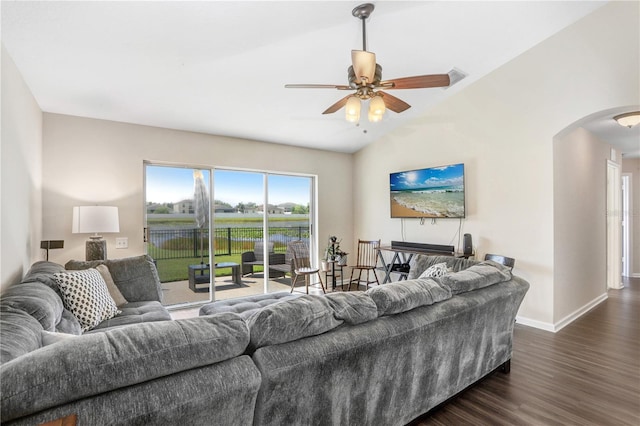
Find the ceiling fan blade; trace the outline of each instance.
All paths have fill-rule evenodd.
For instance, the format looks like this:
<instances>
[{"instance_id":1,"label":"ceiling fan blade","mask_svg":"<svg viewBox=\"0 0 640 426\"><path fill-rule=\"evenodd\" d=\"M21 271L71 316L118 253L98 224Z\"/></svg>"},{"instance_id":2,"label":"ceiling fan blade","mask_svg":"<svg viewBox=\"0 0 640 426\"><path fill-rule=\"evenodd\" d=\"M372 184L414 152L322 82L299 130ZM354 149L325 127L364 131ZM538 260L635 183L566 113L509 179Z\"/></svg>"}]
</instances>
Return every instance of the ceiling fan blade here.
<instances>
[{"instance_id":1,"label":"ceiling fan blade","mask_svg":"<svg viewBox=\"0 0 640 426\"><path fill-rule=\"evenodd\" d=\"M341 99L335 103L325 110L322 114L330 114L335 112L344 107L347 102L348 98L352 96L351 94Z\"/></svg>"},{"instance_id":2,"label":"ceiling fan blade","mask_svg":"<svg viewBox=\"0 0 640 426\"><path fill-rule=\"evenodd\" d=\"M376 93L382 94L382 98L385 104L386 108L397 113L401 113L411 107L410 105L400 99L389 94L385 92L379 91Z\"/></svg>"},{"instance_id":3,"label":"ceiling fan blade","mask_svg":"<svg viewBox=\"0 0 640 426\"><path fill-rule=\"evenodd\" d=\"M380 82L380 86L385 87L385 89L408 89L423 88L442 87L446 87L450 85L450 78L448 74L434 74L432 75L428 75L408 77L385 81Z\"/></svg>"},{"instance_id":4,"label":"ceiling fan blade","mask_svg":"<svg viewBox=\"0 0 640 426\"><path fill-rule=\"evenodd\" d=\"M285 84L285 88L314 88L329 89L348 90L352 90L351 86L341 85L316 84Z\"/></svg>"},{"instance_id":5,"label":"ceiling fan blade","mask_svg":"<svg viewBox=\"0 0 640 426\"><path fill-rule=\"evenodd\" d=\"M376 68L376 58L374 53L366 51L352 50L352 63L356 79L356 83L360 84L365 77L368 83L372 83L374 81Z\"/></svg>"}]
</instances>

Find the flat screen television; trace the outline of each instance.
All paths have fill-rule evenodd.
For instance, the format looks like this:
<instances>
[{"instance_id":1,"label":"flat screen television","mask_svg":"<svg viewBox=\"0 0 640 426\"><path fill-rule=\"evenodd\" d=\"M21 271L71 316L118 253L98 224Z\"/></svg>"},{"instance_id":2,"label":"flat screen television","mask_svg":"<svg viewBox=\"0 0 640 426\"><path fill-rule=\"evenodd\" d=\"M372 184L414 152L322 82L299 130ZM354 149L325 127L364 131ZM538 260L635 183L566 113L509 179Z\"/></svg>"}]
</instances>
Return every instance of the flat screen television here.
<instances>
[{"instance_id":1,"label":"flat screen television","mask_svg":"<svg viewBox=\"0 0 640 426\"><path fill-rule=\"evenodd\" d=\"M392 218L465 218L465 194L464 163L450 165L398 172L390 174L390 202Z\"/></svg>"}]
</instances>

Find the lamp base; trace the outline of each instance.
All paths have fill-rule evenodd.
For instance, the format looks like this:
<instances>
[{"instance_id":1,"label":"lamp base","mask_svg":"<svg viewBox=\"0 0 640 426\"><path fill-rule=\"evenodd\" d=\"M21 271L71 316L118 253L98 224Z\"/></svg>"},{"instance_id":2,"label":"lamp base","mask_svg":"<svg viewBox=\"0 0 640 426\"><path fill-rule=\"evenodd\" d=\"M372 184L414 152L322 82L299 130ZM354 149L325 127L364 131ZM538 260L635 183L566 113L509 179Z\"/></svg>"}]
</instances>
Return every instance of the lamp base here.
<instances>
[{"instance_id":1,"label":"lamp base","mask_svg":"<svg viewBox=\"0 0 640 426\"><path fill-rule=\"evenodd\" d=\"M95 239L91 239L86 241L86 261L97 260L107 260L107 249L106 240L102 239Z\"/></svg>"}]
</instances>

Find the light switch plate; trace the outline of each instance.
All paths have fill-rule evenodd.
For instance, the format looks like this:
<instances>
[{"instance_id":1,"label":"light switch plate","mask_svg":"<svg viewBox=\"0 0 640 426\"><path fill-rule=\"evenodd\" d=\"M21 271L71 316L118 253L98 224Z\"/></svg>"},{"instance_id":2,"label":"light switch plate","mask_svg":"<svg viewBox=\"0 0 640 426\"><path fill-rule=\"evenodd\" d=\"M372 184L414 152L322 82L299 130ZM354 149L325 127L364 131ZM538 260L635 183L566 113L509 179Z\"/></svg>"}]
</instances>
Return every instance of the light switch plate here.
<instances>
[{"instance_id":1,"label":"light switch plate","mask_svg":"<svg viewBox=\"0 0 640 426\"><path fill-rule=\"evenodd\" d=\"M124 249L128 248L128 238L126 237L122 237L124 238L117 238L115 239L116 245L116 249Z\"/></svg>"}]
</instances>

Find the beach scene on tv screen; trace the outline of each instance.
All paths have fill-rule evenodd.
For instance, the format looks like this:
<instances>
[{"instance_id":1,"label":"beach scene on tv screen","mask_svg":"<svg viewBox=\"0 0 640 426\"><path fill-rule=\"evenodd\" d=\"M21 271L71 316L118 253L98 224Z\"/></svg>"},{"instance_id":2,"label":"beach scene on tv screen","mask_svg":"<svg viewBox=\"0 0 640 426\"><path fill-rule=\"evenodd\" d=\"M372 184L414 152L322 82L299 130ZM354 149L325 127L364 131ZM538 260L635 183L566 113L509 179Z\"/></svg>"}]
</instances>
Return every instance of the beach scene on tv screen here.
<instances>
[{"instance_id":1,"label":"beach scene on tv screen","mask_svg":"<svg viewBox=\"0 0 640 426\"><path fill-rule=\"evenodd\" d=\"M391 217L422 217L445 218L457 218L465 216L464 184L464 164L459 164L394 173L390 174Z\"/></svg>"}]
</instances>

